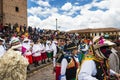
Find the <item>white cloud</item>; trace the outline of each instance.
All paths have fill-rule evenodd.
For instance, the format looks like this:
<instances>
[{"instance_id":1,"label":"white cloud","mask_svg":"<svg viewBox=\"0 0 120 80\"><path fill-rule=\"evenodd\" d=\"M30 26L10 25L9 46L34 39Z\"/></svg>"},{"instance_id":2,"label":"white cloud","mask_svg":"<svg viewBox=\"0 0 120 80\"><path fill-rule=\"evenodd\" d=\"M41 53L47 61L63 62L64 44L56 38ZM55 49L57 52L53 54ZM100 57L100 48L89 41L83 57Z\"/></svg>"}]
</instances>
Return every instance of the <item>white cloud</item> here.
<instances>
[{"instance_id":1,"label":"white cloud","mask_svg":"<svg viewBox=\"0 0 120 80\"><path fill-rule=\"evenodd\" d=\"M120 0L116 0L112 1L114 0L109 0L110 2L110 8L119 8L120 10L120 3L119 5L120 1Z\"/></svg>"},{"instance_id":2,"label":"white cloud","mask_svg":"<svg viewBox=\"0 0 120 80\"><path fill-rule=\"evenodd\" d=\"M31 15L36 15L41 14L42 10L42 8L40 7L30 7L32 8L28 9L28 13L33 14Z\"/></svg>"},{"instance_id":3,"label":"white cloud","mask_svg":"<svg viewBox=\"0 0 120 80\"><path fill-rule=\"evenodd\" d=\"M58 9L57 8L53 8L49 9L51 8L48 8L44 7L46 8L36 7L30 7L32 8L28 9L28 13L34 15L44 17L48 16L52 14L57 13Z\"/></svg>"},{"instance_id":4,"label":"white cloud","mask_svg":"<svg viewBox=\"0 0 120 80\"><path fill-rule=\"evenodd\" d=\"M46 6L50 7L50 4L47 2L40 0L38 2L39 5Z\"/></svg>"},{"instance_id":5,"label":"white cloud","mask_svg":"<svg viewBox=\"0 0 120 80\"><path fill-rule=\"evenodd\" d=\"M72 4L68 2L64 4L61 9L67 11L68 11L72 8Z\"/></svg>"},{"instance_id":6,"label":"white cloud","mask_svg":"<svg viewBox=\"0 0 120 80\"><path fill-rule=\"evenodd\" d=\"M39 24L41 21L39 17L35 16L29 16L28 18L28 22L29 24L28 25L33 27L37 27L41 24Z\"/></svg>"},{"instance_id":7,"label":"white cloud","mask_svg":"<svg viewBox=\"0 0 120 80\"><path fill-rule=\"evenodd\" d=\"M98 3L94 1L90 4L89 4L82 6L76 6L78 5L73 6L71 3L67 3L63 6L62 7L61 9L65 10L64 14L61 15L58 10L59 10L59 9L51 7L49 8L44 8L44 9L40 7L37 8L37 7L32 8L28 9L28 12L32 14L34 16L29 16L28 19L28 25L40 26L40 28L53 29L55 29L56 25L56 20L55 20L57 17L58 21L57 19L58 26L60 26L62 27L58 29L60 30L64 30L64 31L76 29L90 28L94 28L109 27L115 27L120 28L120 24L119 26L120 20L120 4L119 6L120 0L104 0ZM90 11L89 9L94 6L96 6L101 9L107 8L108 10L104 12L104 11L99 10L95 11ZM52 15L47 18L43 20L39 19L40 18L34 15L39 15L43 16L48 14L50 14ZM75 13L77 11L78 11L82 14L79 14L75 17L74 18L69 15L71 15Z\"/></svg>"},{"instance_id":8,"label":"white cloud","mask_svg":"<svg viewBox=\"0 0 120 80\"><path fill-rule=\"evenodd\" d=\"M101 9L105 9L103 8L109 9L110 7L110 0L104 0L100 2L99 3L95 2L92 3L93 6L96 6Z\"/></svg>"},{"instance_id":9,"label":"white cloud","mask_svg":"<svg viewBox=\"0 0 120 80\"><path fill-rule=\"evenodd\" d=\"M80 6L72 6L70 10L65 10L63 14L66 15L71 16L77 12L75 11L80 11L82 7Z\"/></svg>"},{"instance_id":10,"label":"white cloud","mask_svg":"<svg viewBox=\"0 0 120 80\"><path fill-rule=\"evenodd\" d=\"M34 2L40 5L40 6L49 7L50 7L50 5L47 1L41 0L31 0Z\"/></svg>"},{"instance_id":11,"label":"white cloud","mask_svg":"<svg viewBox=\"0 0 120 80\"><path fill-rule=\"evenodd\" d=\"M77 3L76 1L75 5L79 5L78 1Z\"/></svg>"}]
</instances>

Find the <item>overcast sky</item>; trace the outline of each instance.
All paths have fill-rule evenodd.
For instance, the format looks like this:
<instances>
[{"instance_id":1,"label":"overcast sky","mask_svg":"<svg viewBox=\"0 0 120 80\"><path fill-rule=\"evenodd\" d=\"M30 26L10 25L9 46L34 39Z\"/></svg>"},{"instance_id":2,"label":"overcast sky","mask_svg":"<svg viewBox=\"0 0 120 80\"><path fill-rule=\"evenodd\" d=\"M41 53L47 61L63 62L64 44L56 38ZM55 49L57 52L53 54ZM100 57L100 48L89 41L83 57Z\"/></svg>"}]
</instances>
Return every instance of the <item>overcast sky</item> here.
<instances>
[{"instance_id":1,"label":"overcast sky","mask_svg":"<svg viewBox=\"0 0 120 80\"><path fill-rule=\"evenodd\" d=\"M57 29L64 31L74 30L78 29L95 28L112 27L116 28L120 28L120 0L28 0L28 26L38 27L42 29L56 29L56 18L57 20L57 24L59 28Z\"/></svg>"}]
</instances>

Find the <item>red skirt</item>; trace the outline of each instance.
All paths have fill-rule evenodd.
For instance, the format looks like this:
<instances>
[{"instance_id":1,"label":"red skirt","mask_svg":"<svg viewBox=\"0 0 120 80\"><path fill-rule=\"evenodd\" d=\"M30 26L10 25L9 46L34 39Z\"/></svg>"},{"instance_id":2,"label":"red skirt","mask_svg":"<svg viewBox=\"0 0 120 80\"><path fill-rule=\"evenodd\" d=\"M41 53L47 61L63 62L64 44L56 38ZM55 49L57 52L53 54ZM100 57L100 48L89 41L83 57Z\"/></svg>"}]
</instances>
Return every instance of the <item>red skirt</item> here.
<instances>
[{"instance_id":1,"label":"red skirt","mask_svg":"<svg viewBox=\"0 0 120 80\"><path fill-rule=\"evenodd\" d=\"M28 60L29 64L32 64L33 62L33 60L32 55L25 55L25 56Z\"/></svg>"},{"instance_id":2,"label":"red skirt","mask_svg":"<svg viewBox=\"0 0 120 80\"><path fill-rule=\"evenodd\" d=\"M37 62L43 59L42 58L41 56L33 56L33 61L35 62Z\"/></svg>"},{"instance_id":3,"label":"red skirt","mask_svg":"<svg viewBox=\"0 0 120 80\"><path fill-rule=\"evenodd\" d=\"M60 78L61 67L60 66L56 66L56 80L60 80L60 79L59 76Z\"/></svg>"},{"instance_id":4,"label":"red skirt","mask_svg":"<svg viewBox=\"0 0 120 80\"><path fill-rule=\"evenodd\" d=\"M46 52L42 53L41 54L42 60L45 60L47 57Z\"/></svg>"}]
</instances>

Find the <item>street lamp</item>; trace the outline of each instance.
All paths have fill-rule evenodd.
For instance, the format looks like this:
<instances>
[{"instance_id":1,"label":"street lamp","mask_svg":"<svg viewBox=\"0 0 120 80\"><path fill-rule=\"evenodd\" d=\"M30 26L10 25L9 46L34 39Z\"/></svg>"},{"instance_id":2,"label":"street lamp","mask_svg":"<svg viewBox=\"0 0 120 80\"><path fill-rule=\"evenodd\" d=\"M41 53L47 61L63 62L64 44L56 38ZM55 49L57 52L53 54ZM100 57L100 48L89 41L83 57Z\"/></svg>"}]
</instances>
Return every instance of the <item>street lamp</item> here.
<instances>
[{"instance_id":1,"label":"street lamp","mask_svg":"<svg viewBox=\"0 0 120 80\"><path fill-rule=\"evenodd\" d=\"M57 29L57 17L56 19L56 31Z\"/></svg>"}]
</instances>

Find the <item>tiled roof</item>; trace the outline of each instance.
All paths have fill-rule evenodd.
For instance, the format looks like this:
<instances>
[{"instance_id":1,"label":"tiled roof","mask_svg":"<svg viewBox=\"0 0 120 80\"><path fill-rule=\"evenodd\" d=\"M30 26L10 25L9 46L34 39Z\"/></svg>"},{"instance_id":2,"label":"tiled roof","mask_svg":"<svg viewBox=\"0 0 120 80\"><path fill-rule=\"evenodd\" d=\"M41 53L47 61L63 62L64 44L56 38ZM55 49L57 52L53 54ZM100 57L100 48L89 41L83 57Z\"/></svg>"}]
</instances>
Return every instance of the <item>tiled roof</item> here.
<instances>
[{"instance_id":1,"label":"tiled roof","mask_svg":"<svg viewBox=\"0 0 120 80\"><path fill-rule=\"evenodd\" d=\"M71 33L78 32L79 33L83 33L96 32L107 32L120 31L120 29L118 28L99 28L93 29L89 28L87 29L75 30L68 31Z\"/></svg>"}]
</instances>

